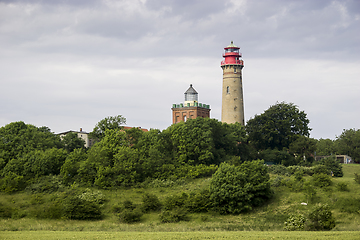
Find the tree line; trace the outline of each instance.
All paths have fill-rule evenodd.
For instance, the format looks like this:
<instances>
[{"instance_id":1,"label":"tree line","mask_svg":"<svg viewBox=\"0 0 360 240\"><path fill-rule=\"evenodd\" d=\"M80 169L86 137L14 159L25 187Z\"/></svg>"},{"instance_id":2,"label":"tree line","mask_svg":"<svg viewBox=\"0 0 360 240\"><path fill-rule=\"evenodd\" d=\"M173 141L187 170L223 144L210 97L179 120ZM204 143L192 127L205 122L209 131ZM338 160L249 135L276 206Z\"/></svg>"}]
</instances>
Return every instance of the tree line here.
<instances>
[{"instance_id":1,"label":"tree line","mask_svg":"<svg viewBox=\"0 0 360 240\"><path fill-rule=\"evenodd\" d=\"M307 166L314 165L314 155L348 154L356 161L360 161L360 130L351 129L345 130L336 140L324 139L317 140L309 137L311 130L308 125L309 121L305 112L299 110L297 106L291 103L280 102L272 106L263 113L250 119L245 127L238 123L232 124L222 123L215 119L203 118L191 119L187 121L172 125L162 131L155 129L145 132L136 128L123 131L122 126L127 122L123 116L108 117L100 121L89 135L97 141L91 148L85 150L83 140L77 137L77 133L70 133L62 139L46 127L38 127L22 122L14 122L0 128L0 191L11 192L21 190L47 176L58 176L64 184L69 185L76 183L86 186L94 186L104 189L125 186L133 186L139 183L155 179L163 180L170 179L209 177L213 175L222 163L239 166L245 162L258 159L286 166L296 165Z\"/></svg>"}]
</instances>

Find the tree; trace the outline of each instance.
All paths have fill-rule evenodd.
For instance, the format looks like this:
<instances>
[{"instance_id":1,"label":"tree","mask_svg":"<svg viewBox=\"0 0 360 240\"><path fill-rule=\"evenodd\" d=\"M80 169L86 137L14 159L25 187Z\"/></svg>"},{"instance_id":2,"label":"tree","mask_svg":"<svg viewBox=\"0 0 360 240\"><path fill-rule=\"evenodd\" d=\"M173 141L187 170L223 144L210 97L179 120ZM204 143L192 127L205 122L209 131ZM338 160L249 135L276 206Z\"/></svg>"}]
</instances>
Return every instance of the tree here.
<instances>
[{"instance_id":1,"label":"tree","mask_svg":"<svg viewBox=\"0 0 360 240\"><path fill-rule=\"evenodd\" d=\"M257 147L257 149L268 149L266 148L282 150L284 148L289 148L290 144L294 142L299 136L309 136L311 130L308 126L309 122L304 111L300 111L297 106L292 103L281 102L274 105L260 115L257 115L247 122L246 129L249 137L249 141Z\"/></svg>"},{"instance_id":2,"label":"tree","mask_svg":"<svg viewBox=\"0 0 360 240\"><path fill-rule=\"evenodd\" d=\"M224 124L215 119L205 118L188 119L188 121L175 124L163 131L164 134L169 136L174 154L175 159L182 164L189 164L194 165L203 164L207 165L214 164L219 164L228 155L232 156L238 154L238 145L241 142L246 142L245 132L242 126L238 125L232 125Z\"/></svg>"},{"instance_id":3,"label":"tree","mask_svg":"<svg viewBox=\"0 0 360 240\"><path fill-rule=\"evenodd\" d=\"M356 130L354 129L350 129L346 130L344 129L342 134L335 140L338 155L339 154L345 154L350 156L356 162L360 162L360 129Z\"/></svg>"},{"instance_id":4,"label":"tree","mask_svg":"<svg viewBox=\"0 0 360 240\"><path fill-rule=\"evenodd\" d=\"M51 132L49 128L45 127L36 127L32 125L20 121L8 124L5 126L0 128L0 166L4 167L11 159L15 159L21 157L26 154L35 150L44 150L52 148L62 148L63 146L60 137Z\"/></svg>"},{"instance_id":5,"label":"tree","mask_svg":"<svg viewBox=\"0 0 360 240\"><path fill-rule=\"evenodd\" d=\"M118 116L113 116L107 117L99 121L96 125L93 130L90 134L90 137L100 140L104 137L105 133L105 130L112 130L121 129L122 124L126 124L126 118L121 115L116 115Z\"/></svg>"},{"instance_id":6,"label":"tree","mask_svg":"<svg viewBox=\"0 0 360 240\"><path fill-rule=\"evenodd\" d=\"M82 138L79 138L77 133L73 132L70 132L64 136L62 140L64 144L65 148L68 152L71 152L75 149L80 148L84 148L85 142Z\"/></svg>"},{"instance_id":7,"label":"tree","mask_svg":"<svg viewBox=\"0 0 360 240\"><path fill-rule=\"evenodd\" d=\"M330 155L335 153L336 151L335 145L333 140L329 139L322 139L322 138L318 140L316 144L316 155L323 156L325 156Z\"/></svg>"},{"instance_id":8,"label":"tree","mask_svg":"<svg viewBox=\"0 0 360 240\"><path fill-rule=\"evenodd\" d=\"M211 179L210 186L210 198L213 204L214 208L222 214L236 214L250 210L254 207L262 205L264 202L272 196L272 192L270 188L269 175L263 161L258 160L256 161L247 161L238 166L231 165L226 163L222 163Z\"/></svg>"},{"instance_id":9,"label":"tree","mask_svg":"<svg viewBox=\"0 0 360 240\"><path fill-rule=\"evenodd\" d=\"M316 141L315 139L304 136L299 136L295 141L291 143L289 147L289 151L297 156L297 162L312 163L314 159L313 157L316 149Z\"/></svg>"}]
</instances>

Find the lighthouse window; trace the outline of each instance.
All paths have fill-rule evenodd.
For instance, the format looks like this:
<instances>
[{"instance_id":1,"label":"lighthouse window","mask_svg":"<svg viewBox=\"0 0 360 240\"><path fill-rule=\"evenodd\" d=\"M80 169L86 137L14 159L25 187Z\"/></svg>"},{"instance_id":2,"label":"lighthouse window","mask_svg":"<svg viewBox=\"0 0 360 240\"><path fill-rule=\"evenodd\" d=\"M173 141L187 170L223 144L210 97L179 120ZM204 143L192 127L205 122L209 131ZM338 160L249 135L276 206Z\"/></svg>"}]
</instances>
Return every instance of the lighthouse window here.
<instances>
[{"instance_id":1,"label":"lighthouse window","mask_svg":"<svg viewBox=\"0 0 360 240\"><path fill-rule=\"evenodd\" d=\"M234 73L237 73L237 69L235 67L234 69Z\"/></svg>"},{"instance_id":2,"label":"lighthouse window","mask_svg":"<svg viewBox=\"0 0 360 240\"><path fill-rule=\"evenodd\" d=\"M228 95L230 92L229 86L227 86L227 91L226 89Z\"/></svg>"}]
</instances>

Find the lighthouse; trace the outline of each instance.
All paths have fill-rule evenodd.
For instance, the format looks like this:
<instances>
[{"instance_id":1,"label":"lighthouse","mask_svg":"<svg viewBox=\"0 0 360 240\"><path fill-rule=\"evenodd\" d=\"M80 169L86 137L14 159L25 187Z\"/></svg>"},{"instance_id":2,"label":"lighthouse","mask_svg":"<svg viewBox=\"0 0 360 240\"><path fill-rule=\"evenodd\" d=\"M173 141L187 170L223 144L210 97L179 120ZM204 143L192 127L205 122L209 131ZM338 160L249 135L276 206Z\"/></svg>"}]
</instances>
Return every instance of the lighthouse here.
<instances>
[{"instance_id":1,"label":"lighthouse","mask_svg":"<svg viewBox=\"0 0 360 240\"><path fill-rule=\"evenodd\" d=\"M243 57L239 51L240 48L234 45L232 40L231 44L224 48L224 51L223 55L224 59L221 63L221 67L223 71L222 101L222 106L221 121L227 123L233 123L238 122L244 125L244 102L243 98L242 77L242 70L244 66L244 63L242 59L239 58Z\"/></svg>"},{"instance_id":2,"label":"lighthouse","mask_svg":"<svg viewBox=\"0 0 360 240\"><path fill-rule=\"evenodd\" d=\"M172 108L172 112L173 124L181 122L185 122L189 119L194 119L198 117L206 118L210 118L210 105L198 102L198 94L197 92L193 87L191 83L190 86L184 94L185 99L184 103L177 104L173 104Z\"/></svg>"}]
</instances>

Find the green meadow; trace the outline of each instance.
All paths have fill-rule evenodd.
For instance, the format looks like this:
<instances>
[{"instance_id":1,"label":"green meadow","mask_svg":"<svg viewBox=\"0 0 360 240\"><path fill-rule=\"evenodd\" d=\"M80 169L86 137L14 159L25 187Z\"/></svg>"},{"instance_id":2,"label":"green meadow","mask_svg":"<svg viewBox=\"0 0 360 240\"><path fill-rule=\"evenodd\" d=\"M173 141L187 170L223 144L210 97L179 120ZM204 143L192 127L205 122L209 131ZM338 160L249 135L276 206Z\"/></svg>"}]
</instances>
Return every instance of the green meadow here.
<instances>
[{"instance_id":1,"label":"green meadow","mask_svg":"<svg viewBox=\"0 0 360 240\"><path fill-rule=\"evenodd\" d=\"M88 221L82 220L40 219L32 217L31 213L51 199L52 194L32 194L24 192L13 194L0 194L0 203L16 210L11 218L5 219L0 219L0 239L239 239L360 239L360 209L358 204L360 197L360 185L354 181L354 173L360 173L360 165L355 164L343 165L344 176L339 178L332 178L333 185L326 188L316 188L316 197L309 202L303 191L295 191L286 186L273 187L274 195L272 199L263 206L247 213L236 215L221 215L214 212L189 214L189 220L176 223L161 223L159 219L159 212L153 212L144 214L139 222L131 224L121 223L112 210L114 206L125 200L130 200L139 205L144 193L154 193L162 201L168 196L201 189L209 185L209 178L205 178L188 181L180 181L175 184L146 186L135 188L111 190L101 190L108 200L103 207L104 218L100 220ZM332 231L324 232L316 232L298 231L292 232L284 230L284 223L291 214L298 213L306 215L314 205L320 203L329 205L336 220L336 226ZM345 183L347 187L346 191L338 189L339 183ZM271 174L271 181L280 176ZM303 206L304 201L309 203ZM303 178L311 178L307 176Z\"/></svg>"}]
</instances>

